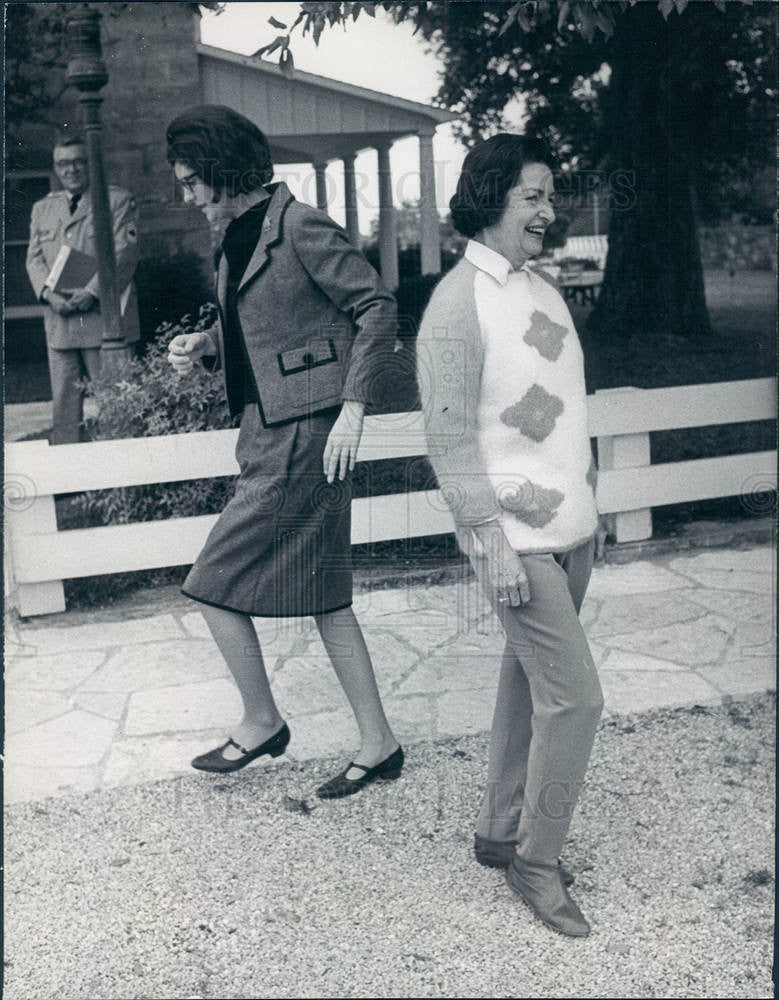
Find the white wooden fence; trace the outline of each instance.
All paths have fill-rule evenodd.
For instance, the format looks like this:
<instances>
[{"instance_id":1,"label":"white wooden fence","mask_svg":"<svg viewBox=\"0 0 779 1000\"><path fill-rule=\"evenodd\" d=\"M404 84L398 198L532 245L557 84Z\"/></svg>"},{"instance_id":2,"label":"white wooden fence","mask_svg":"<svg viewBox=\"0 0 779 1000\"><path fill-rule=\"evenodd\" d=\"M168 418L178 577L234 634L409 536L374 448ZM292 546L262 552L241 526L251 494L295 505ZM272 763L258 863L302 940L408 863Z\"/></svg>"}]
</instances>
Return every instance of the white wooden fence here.
<instances>
[{"instance_id":1,"label":"white wooden fence","mask_svg":"<svg viewBox=\"0 0 779 1000\"><path fill-rule=\"evenodd\" d=\"M65 611L62 579L192 563L217 517L213 515L63 531L57 531L54 494L232 475L238 471L233 452L238 431L224 430L179 435L55 446L41 441L8 444L5 455L5 588L7 600L24 616ZM589 432L597 439L599 471L597 495L600 512L611 517L617 542L652 537L651 508L660 505L734 495L753 496L776 488L775 452L769 451L655 465L650 464L649 431L775 418L777 385L772 378L744 381L647 390L621 389L601 391L588 398ZM354 543L446 533L452 530L452 519L438 491L424 491L354 500L351 535ZM424 455L427 450L420 412L412 412L367 418L359 453L359 461Z\"/></svg>"}]
</instances>

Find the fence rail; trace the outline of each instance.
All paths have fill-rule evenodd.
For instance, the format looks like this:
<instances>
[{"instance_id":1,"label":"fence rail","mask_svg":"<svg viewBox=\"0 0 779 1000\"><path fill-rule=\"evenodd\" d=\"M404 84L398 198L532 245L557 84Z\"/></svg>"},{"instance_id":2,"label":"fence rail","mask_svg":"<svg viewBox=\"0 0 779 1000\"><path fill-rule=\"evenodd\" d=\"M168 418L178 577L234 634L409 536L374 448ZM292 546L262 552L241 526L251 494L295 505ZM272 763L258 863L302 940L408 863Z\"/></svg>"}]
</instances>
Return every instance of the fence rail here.
<instances>
[{"instance_id":1,"label":"fence rail","mask_svg":"<svg viewBox=\"0 0 779 1000\"><path fill-rule=\"evenodd\" d=\"M178 435L55 446L41 440L6 445L5 478L6 545L5 562L5 596L25 616L65 610L63 579L192 563L217 517L213 515L64 531L56 530L55 494L233 475L238 471L234 453L237 430L224 430ZM655 465L650 464L649 435L651 431L769 419L776 416L776 384L774 378L650 390L629 389L603 390L588 398L589 434L597 439L599 474L597 493L599 510L611 518L611 528L618 542L652 537L651 508L660 505L739 494L750 496L776 488L775 452L767 451ZM454 523L438 491L431 490L357 499L353 503L352 544L451 532ZM358 457L358 461L419 456L428 452L420 412L367 417Z\"/></svg>"}]
</instances>

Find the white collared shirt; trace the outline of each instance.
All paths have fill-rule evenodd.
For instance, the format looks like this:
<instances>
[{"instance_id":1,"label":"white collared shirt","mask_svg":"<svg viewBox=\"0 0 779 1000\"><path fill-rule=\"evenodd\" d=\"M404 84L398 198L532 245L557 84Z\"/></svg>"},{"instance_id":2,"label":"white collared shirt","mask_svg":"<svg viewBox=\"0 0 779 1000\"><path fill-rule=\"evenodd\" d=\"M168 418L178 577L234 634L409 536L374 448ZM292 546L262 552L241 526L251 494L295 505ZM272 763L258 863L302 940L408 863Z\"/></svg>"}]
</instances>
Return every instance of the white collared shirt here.
<instances>
[{"instance_id":1,"label":"white collared shirt","mask_svg":"<svg viewBox=\"0 0 779 1000\"><path fill-rule=\"evenodd\" d=\"M488 274L501 285L506 285L510 274L515 270L505 256L474 239L469 239L464 255L467 260L480 270ZM524 270L529 266L527 261L518 270Z\"/></svg>"}]
</instances>

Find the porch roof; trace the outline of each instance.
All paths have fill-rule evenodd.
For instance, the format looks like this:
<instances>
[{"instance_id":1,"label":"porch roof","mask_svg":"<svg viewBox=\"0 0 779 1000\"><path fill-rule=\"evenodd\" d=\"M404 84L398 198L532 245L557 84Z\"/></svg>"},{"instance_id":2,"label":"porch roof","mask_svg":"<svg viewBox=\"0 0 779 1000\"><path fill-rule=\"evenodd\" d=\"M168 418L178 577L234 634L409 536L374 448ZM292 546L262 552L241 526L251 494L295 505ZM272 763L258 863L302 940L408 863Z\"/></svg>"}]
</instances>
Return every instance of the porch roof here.
<instances>
[{"instance_id":1,"label":"porch roof","mask_svg":"<svg viewBox=\"0 0 779 1000\"><path fill-rule=\"evenodd\" d=\"M458 119L458 115L435 107L297 70L292 78L285 77L277 65L268 61L234 53L200 43L197 47L203 100L208 103L225 104L243 113L264 131L271 146L274 163L322 162L390 142L409 135L432 134L438 124Z\"/></svg>"}]
</instances>

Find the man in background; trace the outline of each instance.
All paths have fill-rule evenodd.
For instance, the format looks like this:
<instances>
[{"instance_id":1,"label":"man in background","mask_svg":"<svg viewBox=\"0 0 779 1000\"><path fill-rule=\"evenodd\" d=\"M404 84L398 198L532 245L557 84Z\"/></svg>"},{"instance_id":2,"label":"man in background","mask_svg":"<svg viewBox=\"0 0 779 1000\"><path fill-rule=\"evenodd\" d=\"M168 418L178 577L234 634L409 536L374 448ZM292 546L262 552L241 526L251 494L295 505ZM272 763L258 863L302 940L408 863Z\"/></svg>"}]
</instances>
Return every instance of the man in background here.
<instances>
[{"instance_id":1,"label":"man in background","mask_svg":"<svg viewBox=\"0 0 779 1000\"><path fill-rule=\"evenodd\" d=\"M100 371L100 349L103 332L96 259L94 274L80 287L55 289L50 270L64 245L95 258L96 254L87 154L83 138L73 136L60 138L54 148L53 159L54 171L62 186L34 204L31 215L30 238L26 262L27 271L37 298L45 307L44 319L53 405L52 444L75 443L83 439L83 393L76 382L84 376L95 377ZM109 202L112 216L117 268L117 290L122 308L122 332L128 345L138 341L139 331L136 294L132 281L138 258L138 233L135 201L128 191L110 185Z\"/></svg>"}]
</instances>

